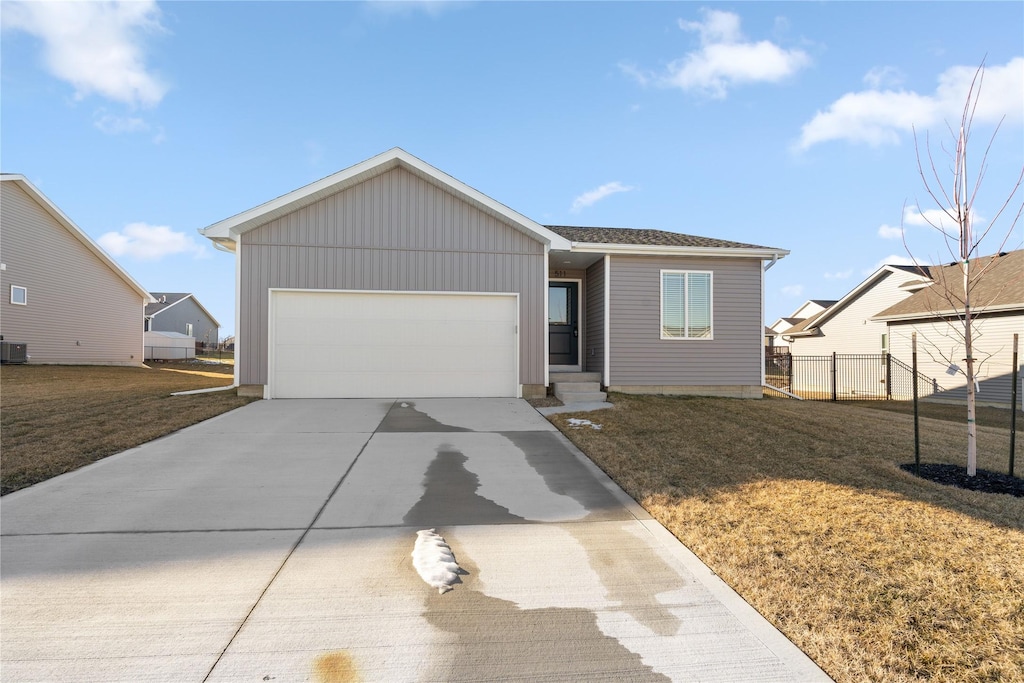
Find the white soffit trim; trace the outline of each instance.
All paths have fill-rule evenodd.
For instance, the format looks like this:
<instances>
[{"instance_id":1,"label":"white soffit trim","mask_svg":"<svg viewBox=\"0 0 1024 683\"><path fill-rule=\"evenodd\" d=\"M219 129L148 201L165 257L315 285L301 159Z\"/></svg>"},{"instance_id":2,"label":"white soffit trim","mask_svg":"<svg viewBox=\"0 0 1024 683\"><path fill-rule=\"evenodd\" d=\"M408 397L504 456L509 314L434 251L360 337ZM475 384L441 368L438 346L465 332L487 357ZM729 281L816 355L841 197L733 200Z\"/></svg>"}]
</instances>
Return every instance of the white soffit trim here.
<instances>
[{"instance_id":1,"label":"white soffit trim","mask_svg":"<svg viewBox=\"0 0 1024 683\"><path fill-rule=\"evenodd\" d=\"M399 166L473 204L486 213L499 218L553 249L566 250L570 249L570 241L401 149L396 147L381 154L229 218L199 230L200 234L223 245L227 245L241 234L260 225L320 200Z\"/></svg>"},{"instance_id":2,"label":"white soffit trim","mask_svg":"<svg viewBox=\"0 0 1024 683\"><path fill-rule=\"evenodd\" d=\"M13 182L27 193L63 227L91 251L124 281L143 296L145 303L156 303L151 294L115 262L109 255L23 175L19 174L0 174L0 181L7 182Z\"/></svg>"},{"instance_id":3,"label":"white soffit trim","mask_svg":"<svg viewBox=\"0 0 1024 683\"><path fill-rule=\"evenodd\" d=\"M661 255L707 257L724 257L770 259L780 259L791 253L787 250L766 248L694 247L654 245L644 245L609 243L593 243L573 242L570 251L581 253L596 253L630 255Z\"/></svg>"}]
</instances>

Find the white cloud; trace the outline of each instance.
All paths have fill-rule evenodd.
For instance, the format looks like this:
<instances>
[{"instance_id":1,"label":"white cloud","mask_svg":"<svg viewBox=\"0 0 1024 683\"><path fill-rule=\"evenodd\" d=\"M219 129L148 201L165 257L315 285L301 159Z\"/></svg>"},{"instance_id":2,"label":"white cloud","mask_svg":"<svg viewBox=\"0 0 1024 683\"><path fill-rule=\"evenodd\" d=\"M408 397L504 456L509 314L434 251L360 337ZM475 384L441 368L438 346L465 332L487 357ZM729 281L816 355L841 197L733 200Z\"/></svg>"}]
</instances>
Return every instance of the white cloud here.
<instances>
[{"instance_id":1,"label":"white cloud","mask_svg":"<svg viewBox=\"0 0 1024 683\"><path fill-rule=\"evenodd\" d=\"M925 129L946 120L958 121L977 67L955 66L939 75L936 92L926 95L904 90L880 90L881 76L864 79L868 82L877 81L879 85L868 90L844 94L824 111L820 111L802 127L797 149L805 150L816 144L833 140L844 140L872 145L896 144L915 127ZM1005 116L1008 122L1019 123L1024 120L1024 57L1018 57L1001 66L986 67L975 115L975 122L995 123Z\"/></svg>"},{"instance_id":2,"label":"white cloud","mask_svg":"<svg viewBox=\"0 0 1024 683\"><path fill-rule=\"evenodd\" d=\"M165 30L160 22L161 13L154 0L123 2L4 2L2 20L4 29L23 31L39 38L44 43L44 61L51 74L73 85L79 100L95 92L106 98L133 106L138 105L152 106L160 102L168 88L145 65L143 39L145 34Z\"/></svg>"},{"instance_id":3,"label":"white cloud","mask_svg":"<svg viewBox=\"0 0 1024 683\"><path fill-rule=\"evenodd\" d=\"M944 209L928 209L922 212L915 206L907 206L904 210L902 226L891 226L883 223L878 230L878 236L884 239L898 239L902 238L907 227L922 227L940 229L948 233L956 234L959 230L959 226L956 220L949 215ZM971 220L975 224L985 222L983 218L974 213Z\"/></svg>"},{"instance_id":4,"label":"white cloud","mask_svg":"<svg viewBox=\"0 0 1024 683\"><path fill-rule=\"evenodd\" d=\"M94 113L93 122L94 126L102 132L111 135L126 133L143 132L148 131L150 127L142 118L130 116L119 116L108 112L104 109L100 109Z\"/></svg>"},{"instance_id":5,"label":"white cloud","mask_svg":"<svg viewBox=\"0 0 1024 683\"><path fill-rule=\"evenodd\" d=\"M872 268L864 270L863 274L868 275L875 272L884 265L899 265L906 266L915 265L913 259L905 255L900 255L892 254L878 261Z\"/></svg>"},{"instance_id":6,"label":"white cloud","mask_svg":"<svg viewBox=\"0 0 1024 683\"><path fill-rule=\"evenodd\" d=\"M895 87L901 85L904 80L904 76L902 72L895 67L889 66L873 67L863 78L864 83L872 89L878 89L884 87Z\"/></svg>"},{"instance_id":7,"label":"white cloud","mask_svg":"<svg viewBox=\"0 0 1024 683\"><path fill-rule=\"evenodd\" d=\"M853 274L853 269L849 269L845 271L838 271L830 273L828 272L824 273L825 279L833 279L838 280L847 279Z\"/></svg>"},{"instance_id":8,"label":"white cloud","mask_svg":"<svg viewBox=\"0 0 1024 683\"><path fill-rule=\"evenodd\" d=\"M208 256L205 246L197 243L193 237L181 232L177 232L166 226L155 226L139 222L126 225L120 232L108 232L99 237L98 242L107 252L116 257L127 256L140 260L158 260L164 257L179 254L191 254L197 258L204 258Z\"/></svg>"},{"instance_id":9,"label":"white cloud","mask_svg":"<svg viewBox=\"0 0 1024 683\"><path fill-rule=\"evenodd\" d=\"M659 75L645 73L630 65L619 65L623 72L633 77L642 85L652 82L662 87L676 87L686 91L694 91L718 99L725 98L729 89L741 84L761 82L778 82L810 64L810 57L800 49L787 50L767 40L753 42L745 39L740 28L740 16L731 12L703 9L703 21L678 21L682 30L699 33L701 48L667 64L667 72Z\"/></svg>"},{"instance_id":10,"label":"white cloud","mask_svg":"<svg viewBox=\"0 0 1024 683\"><path fill-rule=\"evenodd\" d=\"M890 226L886 224L882 224L878 230L878 236L884 239L901 239L904 233L902 227L898 226Z\"/></svg>"},{"instance_id":11,"label":"white cloud","mask_svg":"<svg viewBox=\"0 0 1024 683\"><path fill-rule=\"evenodd\" d=\"M802 295L804 290L803 285L789 285L781 287L781 293L794 297L798 297Z\"/></svg>"},{"instance_id":12,"label":"white cloud","mask_svg":"<svg viewBox=\"0 0 1024 683\"><path fill-rule=\"evenodd\" d=\"M446 10L468 4L462 1L446 0L367 0L364 6L374 13L388 17L402 17L411 15L415 13L422 13L432 17L436 17Z\"/></svg>"},{"instance_id":13,"label":"white cloud","mask_svg":"<svg viewBox=\"0 0 1024 683\"><path fill-rule=\"evenodd\" d=\"M570 211L577 214L583 208L590 206L610 195L617 193L630 191L634 189L632 186L627 186L618 181L614 181L605 184L595 189L585 192L574 199Z\"/></svg>"}]
</instances>

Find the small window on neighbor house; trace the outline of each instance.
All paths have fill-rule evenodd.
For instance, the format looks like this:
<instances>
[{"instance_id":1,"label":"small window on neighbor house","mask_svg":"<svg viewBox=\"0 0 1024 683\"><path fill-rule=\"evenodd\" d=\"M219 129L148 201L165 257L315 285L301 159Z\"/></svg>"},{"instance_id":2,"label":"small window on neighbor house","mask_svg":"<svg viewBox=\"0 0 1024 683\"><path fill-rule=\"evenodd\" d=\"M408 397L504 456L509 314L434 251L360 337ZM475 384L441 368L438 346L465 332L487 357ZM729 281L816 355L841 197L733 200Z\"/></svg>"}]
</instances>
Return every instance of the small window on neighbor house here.
<instances>
[{"instance_id":1,"label":"small window on neighbor house","mask_svg":"<svg viewBox=\"0 0 1024 683\"><path fill-rule=\"evenodd\" d=\"M188 336L193 336L193 324L191 323L186 323L185 326L185 334Z\"/></svg>"},{"instance_id":2,"label":"small window on neighbor house","mask_svg":"<svg viewBox=\"0 0 1024 683\"><path fill-rule=\"evenodd\" d=\"M883 333L881 336L881 345L883 354L889 352L889 348L888 335Z\"/></svg>"},{"instance_id":3,"label":"small window on neighbor house","mask_svg":"<svg viewBox=\"0 0 1024 683\"><path fill-rule=\"evenodd\" d=\"M712 339L712 272L678 271L662 270L661 275L661 339Z\"/></svg>"},{"instance_id":4,"label":"small window on neighbor house","mask_svg":"<svg viewBox=\"0 0 1024 683\"><path fill-rule=\"evenodd\" d=\"M25 287L12 285L10 289L10 303L18 305L27 305L27 288Z\"/></svg>"}]
</instances>

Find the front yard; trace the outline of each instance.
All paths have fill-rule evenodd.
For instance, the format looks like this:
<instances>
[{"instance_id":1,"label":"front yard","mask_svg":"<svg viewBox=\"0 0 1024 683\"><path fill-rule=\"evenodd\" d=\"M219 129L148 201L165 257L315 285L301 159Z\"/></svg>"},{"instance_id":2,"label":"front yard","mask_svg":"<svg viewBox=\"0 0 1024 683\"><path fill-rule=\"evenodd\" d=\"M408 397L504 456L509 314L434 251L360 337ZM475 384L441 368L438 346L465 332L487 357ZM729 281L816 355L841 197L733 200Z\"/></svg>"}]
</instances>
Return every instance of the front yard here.
<instances>
[{"instance_id":1,"label":"front yard","mask_svg":"<svg viewBox=\"0 0 1024 683\"><path fill-rule=\"evenodd\" d=\"M743 400L613 395L614 410L552 416L557 426L645 508L837 681L1024 681L1024 498L966 491L918 479L897 467L913 460L913 417L868 406L774 400ZM965 462L965 424L929 417L921 420L923 462ZM979 467L1005 473L1008 460L1008 430L1009 411L993 410L979 423ZM570 417L583 417L601 425L601 429L569 426ZM1021 439L1017 438L1016 471L1024 469Z\"/></svg>"},{"instance_id":2,"label":"front yard","mask_svg":"<svg viewBox=\"0 0 1024 683\"><path fill-rule=\"evenodd\" d=\"M2 431L2 458L0 462L0 492L5 494L63 473L246 404L253 399L240 398L230 391L175 397L169 396L173 392L231 385L232 366L184 362L153 364L153 368L86 366L0 365L0 427Z\"/></svg>"}]
</instances>

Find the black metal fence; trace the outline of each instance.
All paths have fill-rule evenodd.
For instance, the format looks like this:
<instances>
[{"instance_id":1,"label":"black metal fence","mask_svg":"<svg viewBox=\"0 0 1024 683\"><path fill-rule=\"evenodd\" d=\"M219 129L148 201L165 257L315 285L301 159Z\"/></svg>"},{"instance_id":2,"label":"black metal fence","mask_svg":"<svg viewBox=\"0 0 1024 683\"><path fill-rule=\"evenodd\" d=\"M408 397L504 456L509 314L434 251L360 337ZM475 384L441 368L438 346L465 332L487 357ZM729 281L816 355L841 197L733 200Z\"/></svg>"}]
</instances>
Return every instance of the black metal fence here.
<instances>
[{"instance_id":1,"label":"black metal fence","mask_svg":"<svg viewBox=\"0 0 1024 683\"><path fill-rule=\"evenodd\" d=\"M912 400L914 374L911 366L888 354L833 354L823 356L796 356L788 354L765 355L765 379L767 384L810 400ZM931 396L937 389L937 383L932 379L917 373L918 397Z\"/></svg>"}]
</instances>

